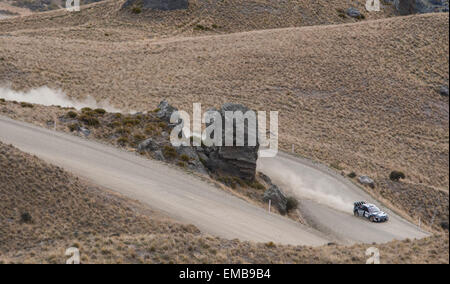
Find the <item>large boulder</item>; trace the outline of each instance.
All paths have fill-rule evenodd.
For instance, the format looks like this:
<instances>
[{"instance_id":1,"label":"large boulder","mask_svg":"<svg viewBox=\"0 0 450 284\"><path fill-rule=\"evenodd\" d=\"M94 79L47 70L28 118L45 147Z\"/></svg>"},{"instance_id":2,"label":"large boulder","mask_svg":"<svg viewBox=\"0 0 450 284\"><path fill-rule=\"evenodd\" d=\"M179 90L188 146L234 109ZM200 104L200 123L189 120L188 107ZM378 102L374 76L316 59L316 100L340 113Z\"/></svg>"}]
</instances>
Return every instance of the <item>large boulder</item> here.
<instances>
[{"instance_id":1,"label":"large boulder","mask_svg":"<svg viewBox=\"0 0 450 284\"><path fill-rule=\"evenodd\" d=\"M226 112L233 112L240 111L245 114L250 109L240 104L234 104L228 103L223 105L219 111L222 118L222 142L225 143L225 136L233 137L233 146L218 146L206 147L203 152L208 156L205 163L209 170L219 175L232 176L245 180L252 181L255 179L256 169L256 164L258 157L259 144L256 131L256 137L251 136L254 134L249 130L249 125L246 123L242 133L245 137L244 142L244 146L236 146L236 135L233 135L233 131L239 132L236 126L236 121L233 120L233 130L229 129L227 130L225 126L227 118L226 116ZM252 145L248 142L253 140L253 137L256 141L256 145ZM255 123L254 127L258 127Z\"/></svg>"},{"instance_id":2,"label":"large boulder","mask_svg":"<svg viewBox=\"0 0 450 284\"><path fill-rule=\"evenodd\" d=\"M189 1L187 0L128 0L124 3L123 8L131 7L136 5L140 5L138 6L143 9L164 10L162 11L172 10L187 9L189 5Z\"/></svg>"},{"instance_id":3,"label":"large boulder","mask_svg":"<svg viewBox=\"0 0 450 284\"><path fill-rule=\"evenodd\" d=\"M407 15L419 13L445 12L449 12L449 5L448 0L389 0L386 2L393 2L398 12L402 15Z\"/></svg>"}]
</instances>

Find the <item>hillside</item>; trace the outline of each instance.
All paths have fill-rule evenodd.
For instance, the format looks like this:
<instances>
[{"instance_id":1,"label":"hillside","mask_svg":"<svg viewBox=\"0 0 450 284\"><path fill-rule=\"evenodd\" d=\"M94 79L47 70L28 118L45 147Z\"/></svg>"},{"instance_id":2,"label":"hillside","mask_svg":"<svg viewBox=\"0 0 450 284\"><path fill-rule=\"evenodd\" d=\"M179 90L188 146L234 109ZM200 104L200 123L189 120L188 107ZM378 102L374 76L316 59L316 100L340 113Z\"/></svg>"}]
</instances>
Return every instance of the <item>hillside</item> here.
<instances>
[{"instance_id":1,"label":"hillside","mask_svg":"<svg viewBox=\"0 0 450 284\"><path fill-rule=\"evenodd\" d=\"M263 244L225 240L204 235L192 226L175 223L139 204L105 192L86 183L58 168L0 142L0 205L2 209L0 213L0 263L64 263L67 258L64 254L67 248L73 246L80 249L82 263L270 263L364 263L366 258L364 253L368 245L356 245L348 248L334 245L317 248L286 246L279 246L271 243ZM415 241L408 240L379 245L383 263L448 263L448 234ZM402 252L402 257L398 259L398 252Z\"/></svg>"},{"instance_id":2,"label":"hillside","mask_svg":"<svg viewBox=\"0 0 450 284\"><path fill-rule=\"evenodd\" d=\"M254 30L316 25L348 23L362 20L355 19L345 15L345 11L351 7L359 8L366 20L383 18L395 15L395 7L387 4L380 12L368 13L364 10L365 0L357 0L350 3L346 0L333 0L323 1L301 0L286 1L272 0L228 0L220 1L198 0L190 0L188 10L160 11L139 8L138 13L132 9L136 4L122 9L125 0L106 0L101 2L83 6L80 12L70 13L63 9L49 12L37 13L30 17L2 21L0 31L39 30L41 35L50 36L67 37L107 41L128 39L134 40L158 38L162 36L220 34ZM104 33L111 34L105 38Z\"/></svg>"},{"instance_id":3,"label":"hillside","mask_svg":"<svg viewBox=\"0 0 450 284\"><path fill-rule=\"evenodd\" d=\"M56 24L62 19L51 13L5 21L0 25L1 37L0 79L18 89L26 89L46 85L64 90L71 98L82 98L89 94L99 100L108 100L117 107L143 111L151 109L164 98L189 111L193 102L202 102L204 109L229 101L243 103L255 109L280 111L280 142L283 149L290 150L293 143L298 154L332 166L345 173L354 172L372 176L378 185L372 194L386 199L415 218L424 213L425 222L431 222L434 205L447 206L439 200L448 199L449 173L449 134L448 97L440 96L439 89L449 81L448 14L432 14L393 18L349 24L268 30L211 36L175 37L157 40L144 37L139 26L116 26L111 23L107 29L96 26L39 29L39 25ZM407 179L399 186L386 182L392 169L406 172ZM418 204L427 204L422 213L417 212L415 202L406 201L405 195L416 198ZM90 5L93 9L99 5L115 5L115 1ZM448 212L439 218L448 222ZM20 25L26 25L34 29L25 29ZM444 192L445 198L438 197Z\"/></svg>"}]
</instances>

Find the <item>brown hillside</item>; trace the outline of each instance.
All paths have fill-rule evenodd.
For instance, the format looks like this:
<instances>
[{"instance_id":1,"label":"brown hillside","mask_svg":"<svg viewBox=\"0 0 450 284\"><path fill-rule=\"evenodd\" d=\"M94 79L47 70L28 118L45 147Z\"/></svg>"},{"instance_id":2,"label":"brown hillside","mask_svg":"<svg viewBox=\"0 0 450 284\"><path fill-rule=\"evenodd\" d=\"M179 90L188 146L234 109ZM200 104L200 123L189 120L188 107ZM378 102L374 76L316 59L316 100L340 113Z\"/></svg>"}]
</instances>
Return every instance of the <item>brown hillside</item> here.
<instances>
[{"instance_id":1,"label":"brown hillside","mask_svg":"<svg viewBox=\"0 0 450 284\"><path fill-rule=\"evenodd\" d=\"M0 263L62 263L66 262L65 250L69 247L79 247L82 263L258 263L364 263L366 259L365 252L368 245L356 245L348 248L332 245L318 248L283 246L224 240L203 235L195 227L178 224L168 220L164 220L155 213L134 202L111 195L92 187L60 169L7 145L0 143L0 219ZM440 235L417 241L394 242L377 246L380 250L382 263L448 263L448 235Z\"/></svg>"}]
</instances>

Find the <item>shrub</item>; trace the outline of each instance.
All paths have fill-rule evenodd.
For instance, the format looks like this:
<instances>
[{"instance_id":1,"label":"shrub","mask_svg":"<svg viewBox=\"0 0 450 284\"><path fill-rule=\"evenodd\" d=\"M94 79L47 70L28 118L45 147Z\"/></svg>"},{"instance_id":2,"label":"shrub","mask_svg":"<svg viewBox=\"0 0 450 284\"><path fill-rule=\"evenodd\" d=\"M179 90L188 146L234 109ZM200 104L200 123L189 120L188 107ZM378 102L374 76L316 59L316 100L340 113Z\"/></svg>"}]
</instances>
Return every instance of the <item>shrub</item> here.
<instances>
[{"instance_id":1,"label":"shrub","mask_svg":"<svg viewBox=\"0 0 450 284\"><path fill-rule=\"evenodd\" d=\"M73 111L69 111L67 114L67 117L72 118L72 119L77 117L79 115L77 113Z\"/></svg>"},{"instance_id":2,"label":"shrub","mask_svg":"<svg viewBox=\"0 0 450 284\"><path fill-rule=\"evenodd\" d=\"M262 190L266 188L259 182L257 181L251 181L253 182L247 182L247 185L252 188Z\"/></svg>"},{"instance_id":3,"label":"shrub","mask_svg":"<svg viewBox=\"0 0 450 284\"><path fill-rule=\"evenodd\" d=\"M340 164L339 162L335 162L335 163L330 164L330 167L335 169L339 171L342 171L343 169L343 168Z\"/></svg>"},{"instance_id":4,"label":"shrub","mask_svg":"<svg viewBox=\"0 0 450 284\"><path fill-rule=\"evenodd\" d=\"M118 144L122 146L125 146L129 141L127 137L123 136L124 137L120 137L117 141Z\"/></svg>"},{"instance_id":5,"label":"shrub","mask_svg":"<svg viewBox=\"0 0 450 284\"><path fill-rule=\"evenodd\" d=\"M131 8L132 13L136 14L140 14L142 11L143 10L139 7L135 6Z\"/></svg>"},{"instance_id":6,"label":"shrub","mask_svg":"<svg viewBox=\"0 0 450 284\"><path fill-rule=\"evenodd\" d=\"M158 125L160 128L166 128L167 126L168 125L164 122L159 122Z\"/></svg>"},{"instance_id":7,"label":"shrub","mask_svg":"<svg viewBox=\"0 0 450 284\"><path fill-rule=\"evenodd\" d=\"M357 174L354 172L352 172L348 174L348 177L354 179L352 178L356 178Z\"/></svg>"},{"instance_id":8,"label":"shrub","mask_svg":"<svg viewBox=\"0 0 450 284\"><path fill-rule=\"evenodd\" d=\"M127 128L121 128L117 130L116 133L122 135L127 135L131 133L131 131Z\"/></svg>"},{"instance_id":9,"label":"shrub","mask_svg":"<svg viewBox=\"0 0 450 284\"><path fill-rule=\"evenodd\" d=\"M399 181L401 179L405 179L406 177L404 173L399 171L392 171L389 178L393 181Z\"/></svg>"},{"instance_id":10,"label":"shrub","mask_svg":"<svg viewBox=\"0 0 450 284\"><path fill-rule=\"evenodd\" d=\"M207 27L200 24L197 24L194 28L194 30L199 31L207 31L211 29Z\"/></svg>"},{"instance_id":11,"label":"shrub","mask_svg":"<svg viewBox=\"0 0 450 284\"><path fill-rule=\"evenodd\" d=\"M180 157L181 160L185 162L189 162L190 159L188 155L184 154L183 153Z\"/></svg>"},{"instance_id":12,"label":"shrub","mask_svg":"<svg viewBox=\"0 0 450 284\"><path fill-rule=\"evenodd\" d=\"M153 133L155 129L155 127L151 125L149 125L145 128L144 132L149 135Z\"/></svg>"},{"instance_id":13,"label":"shrub","mask_svg":"<svg viewBox=\"0 0 450 284\"><path fill-rule=\"evenodd\" d=\"M26 223L31 223L32 219L31 215L27 212L23 213L21 215L21 222Z\"/></svg>"},{"instance_id":14,"label":"shrub","mask_svg":"<svg viewBox=\"0 0 450 284\"><path fill-rule=\"evenodd\" d=\"M135 126L139 124L141 122L137 119L131 118L126 118L123 120L123 124L132 127L130 126Z\"/></svg>"},{"instance_id":15,"label":"shrub","mask_svg":"<svg viewBox=\"0 0 450 284\"><path fill-rule=\"evenodd\" d=\"M21 107L26 108L33 108L34 107L33 104L28 103L24 102L22 102L20 103Z\"/></svg>"},{"instance_id":16,"label":"shrub","mask_svg":"<svg viewBox=\"0 0 450 284\"><path fill-rule=\"evenodd\" d=\"M104 115L106 112L104 109L98 108L94 110L95 113L99 115Z\"/></svg>"},{"instance_id":17,"label":"shrub","mask_svg":"<svg viewBox=\"0 0 450 284\"><path fill-rule=\"evenodd\" d=\"M0 102L3 103L7 102L4 100L6 99L1 98L0 97Z\"/></svg>"},{"instance_id":18,"label":"shrub","mask_svg":"<svg viewBox=\"0 0 450 284\"><path fill-rule=\"evenodd\" d=\"M116 113L112 116L116 119L121 119L122 118L122 114L120 113Z\"/></svg>"},{"instance_id":19,"label":"shrub","mask_svg":"<svg viewBox=\"0 0 450 284\"><path fill-rule=\"evenodd\" d=\"M292 197L289 197L287 198L286 211L289 212L293 210L296 210L298 207L298 202L296 198Z\"/></svg>"},{"instance_id":20,"label":"shrub","mask_svg":"<svg viewBox=\"0 0 450 284\"><path fill-rule=\"evenodd\" d=\"M146 137L140 134L136 134L135 136L134 134L134 139L137 143L138 142L145 140Z\"/></svg>"},{"instance_id":21,"label":"shrub","mask_svg":"<svg viewBox=\"0 0 450 284\"><path fill-rule=\"evenodd\" d=\"M92 109L88 107L84 107L86 108L82 108L81 111L83 113L92 112Z\"/></svg>"},{"instance_id":22,"label":"shrub","mask_svg":"<svg viewBox=\"0 0 450 284\"><path fill-rule=\"evenodd\" d=\"M117 121L112 122L110 125L112 128L117 128L121 126L121 123Z\"/></svg>"},{"instance_id":23,"label":"shrub","mask_svg":"<svg viewBox=\"0 0 450 284\"><path fill-rule=\"evenodd\" d=\"M266 247L271 248L275 248L276 246L274 242L270 241L271 242L266 243Z\"/></svg>"},{"instance_id":24,"label":"shrub","mask_svg":"<svg viewBox=\"0 0 450 284\"><path fill-rule=\"evenodd\" d=\"M180 161L176 164L179 166L185 168L183 167L187 167L186 166L185 162L181 161Z\"/></svg>"},{"instance_id":25,"label":"shrub","mask_svg":"<svg viewBox=\"0 0 450 284\"><path fill-rule=\"evenodd\" d=\"M75 131L79 129L79 125L78 123L75 123L68 125L68 127L71 132Z\"/></svg>"},{"instance_id":26,"label":"shrub","mask_svg":"<svg viewBox=\"0 0 450 284\"><path fill-rule=\"evenodd\" d=\"M177 155L176 149L172 146L166 145L165 147L164 145L163 153L165 157L171 158L175 158Z\"/></svg>"},{"instance_id":27,"label":"shrub","mask_svg":"<svg viewBox=\"0 0 450 284\"><path fill-rule=\"evenodd\" d=\"M99 125L100 123L98 119L90 115L84 114L82 115L81 115L79 119L85 124L89 126L94 126L94 127Z\"/></svg>"}]
</instances>

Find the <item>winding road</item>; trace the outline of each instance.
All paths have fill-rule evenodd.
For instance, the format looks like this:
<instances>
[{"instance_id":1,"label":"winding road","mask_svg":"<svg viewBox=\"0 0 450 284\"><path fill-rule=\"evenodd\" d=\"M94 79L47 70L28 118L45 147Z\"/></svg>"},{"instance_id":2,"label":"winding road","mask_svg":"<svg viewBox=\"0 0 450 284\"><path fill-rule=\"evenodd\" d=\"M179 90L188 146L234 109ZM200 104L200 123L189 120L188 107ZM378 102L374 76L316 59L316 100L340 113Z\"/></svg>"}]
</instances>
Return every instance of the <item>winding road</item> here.
<instances>
[{"instance_id":1,"label":"winding road","mask_svg":"<svg viewBox=\"0 0 450 284\"><path fill-rule=\"evenodd\" d=\"M180 221L195 225L205 233L229 239L236 239L260 242L272 242L284 244L318 246L331 242L348 243L363 242L368 243L389 241L393 239L420 238L429 235L388 210L391 218L390 222L383 224L373 224L355 217L351 213L352 203L356 200L364 200L375 202L364 191L342 178L309 162L281 153L275 158L259 159L259 169L270 176L274 181L300 198L302 211L311 227L307 227L282 216L269 213L265 210L229 194L193 176L159 162L143 158L137 155L103 144L63 133L56 132L0 116L0 142L12 144L23 151L33 154L51 163L59 166L98 185L112 190L139 201Z\"/></svg>"}]
</instances>

